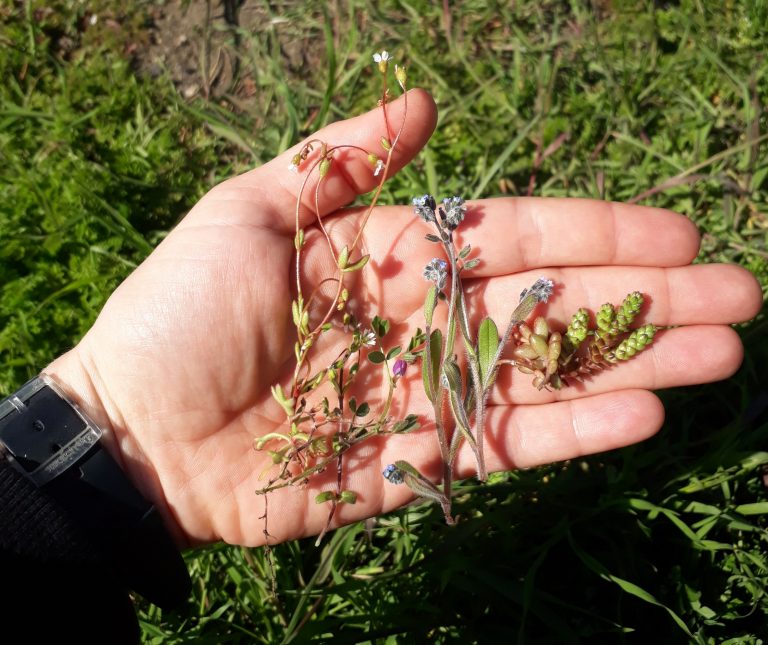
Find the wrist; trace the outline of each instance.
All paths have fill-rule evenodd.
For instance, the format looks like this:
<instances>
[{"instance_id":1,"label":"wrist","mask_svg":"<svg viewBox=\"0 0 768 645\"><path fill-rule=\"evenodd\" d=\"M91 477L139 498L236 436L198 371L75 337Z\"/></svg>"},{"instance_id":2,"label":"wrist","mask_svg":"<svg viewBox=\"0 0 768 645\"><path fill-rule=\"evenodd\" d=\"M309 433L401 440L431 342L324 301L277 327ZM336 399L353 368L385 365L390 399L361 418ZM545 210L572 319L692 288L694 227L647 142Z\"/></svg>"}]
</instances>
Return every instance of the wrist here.
<instances>
[{"instance_id":1,"label":"wrist","mask_svg":"<svg viewBox=\"0 0 768 645\"><path fill-rule=\"evenodd\" d=\"M142 496L155 506L172 538L181 550L190 546L185 533L181 530L166 500L160 480L150 458L137 442L105 383L99 377L99 372L84 346L80 344L48 365L42 372L54 380L65 395L83 411L103 432L101 443Z\"/></svg>"},{"instance_id":2,"label":"wrist","mask_svg":"<svg viewBox=\"0 0 768 645\"><path fill-rule=\"evenodd\" d=\"M32 379L0 402L0 446L5 478L16 488L26 483L25 494L5 499L5 511L11 518L27 511L27 524L47 535L33 555L42 561L48 561L55 552L66 560L73 554L79 560L85 552L101 567L110 573L122 588L138 592L148 600L165 608L178 605L189 595L190 581L186 566L158 505L141 493L107 447L110 441L104 441L105 432L112 432L105 406L98 404L98 389L84 370L74 370L69 358L51 367L49 373ZM3 539L3 546L18 552L19 530L13 527ZM105 428L98 425L91 415L98 417ZM118 456L125 465L124 454L119 451ZM6 476L14 470L17 478ZM112 440L112 450L120 444Z\"/></svg>"}]
</instances>

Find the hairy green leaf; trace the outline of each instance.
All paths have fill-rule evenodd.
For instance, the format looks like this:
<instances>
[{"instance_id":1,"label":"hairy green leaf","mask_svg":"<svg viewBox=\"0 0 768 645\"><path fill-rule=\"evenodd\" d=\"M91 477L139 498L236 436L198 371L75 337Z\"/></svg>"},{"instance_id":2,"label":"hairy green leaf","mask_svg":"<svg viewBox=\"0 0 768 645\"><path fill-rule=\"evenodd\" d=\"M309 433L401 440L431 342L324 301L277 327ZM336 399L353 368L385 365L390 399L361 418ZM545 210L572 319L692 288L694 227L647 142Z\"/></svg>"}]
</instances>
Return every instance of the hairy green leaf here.
<instances>
[{"instance_id":1,"label":"hairy green leaf","mask_svg":"<svg viewBox=\"0 0 768 645\"><path fill-rule=\"evenodd\" d=\"M430 333L429 348L429 355L425 347L422 364L422 374L425 392L430 401L435 402L439 386L439 379L443 340L442 339L442 333L438 328Z\"/></svg>"},{"instance_id":2,"label":"hairy green leaf","mask_svg":"<svg viewBox=\"0 0 768 645\"><path fill-rule=\"evenodd\" d=\"M478 333L478 352L479 368L482 385L484 390L489 385L493 368L493 362L497 352L499 343L498 329L494 321L490 318L485 318L480 325Z\"/></svg>"},{"instance_id":3,"label":"hairy green leaf","mask_svg":"<svg viewBox=\"0 0 768 645\"><path fill-rule=\"evenodd\" d=\"M431 326L433 314L437 303L437 287L433 284L428 291L425 299L424 310L424 314L427 326Z\"/></svg>"}]
</instances>

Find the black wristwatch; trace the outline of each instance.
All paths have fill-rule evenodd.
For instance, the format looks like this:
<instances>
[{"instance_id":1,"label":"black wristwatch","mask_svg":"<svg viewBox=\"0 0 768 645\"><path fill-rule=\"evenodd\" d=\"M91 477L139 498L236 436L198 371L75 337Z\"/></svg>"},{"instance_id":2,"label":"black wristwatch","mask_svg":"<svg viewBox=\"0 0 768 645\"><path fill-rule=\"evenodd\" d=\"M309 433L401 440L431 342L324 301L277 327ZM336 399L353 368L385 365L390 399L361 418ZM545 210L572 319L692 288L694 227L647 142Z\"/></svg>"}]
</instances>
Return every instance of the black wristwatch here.
<instances>
[{"instance_id":1,"label":"black wristwatch","mask_svg":"<svg viewBox=\"0 0 768 645\"><path fill-rule=\"evenodd\" d=\"M98 546L125 586L157 605L167 609L180 604L189 596L191 584L186 565L154 506L139 493L101 443L102 431L46 374L29 381L15 393L0 402L0 455L39 489L58 503Z\"/></svg>"}]
</instances>

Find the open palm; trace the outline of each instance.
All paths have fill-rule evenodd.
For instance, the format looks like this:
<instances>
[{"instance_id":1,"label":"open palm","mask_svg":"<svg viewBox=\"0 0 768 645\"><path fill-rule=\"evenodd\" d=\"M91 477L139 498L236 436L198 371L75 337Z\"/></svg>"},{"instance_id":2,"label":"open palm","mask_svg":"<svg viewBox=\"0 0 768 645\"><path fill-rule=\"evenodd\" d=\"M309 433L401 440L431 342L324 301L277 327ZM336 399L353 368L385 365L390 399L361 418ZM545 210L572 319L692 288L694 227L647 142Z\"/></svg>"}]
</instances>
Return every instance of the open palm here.
<instances>
[{"instance_id":1,"label":"open palm","mask_svg":"<svg viewBox=\"0 0 768 645\"><path fill-rule=\"evenodd\" d=\"M109 445L138 487L159 506L182 545L219 541L253 545L263 543L264 498L255 494L272 459L252 448L254 438L280 428L285 415L269 394L273 382L290 382L295 337L290 317L295 203L303 178L286 172L298 146L266 165L215 187L110 298L96 323L77 347L47 368L99 423L112 428ZM660 325L686 325L660 333L651 348L618 369L606 371L585 384L552 393L531 388L529 377L503 370L488 410L487 455L489 469L524 467L619 447L648 437L662 425L663 409L651 389L722 379L739 366L742 346L728 324L754 316L761 301L759 286L747 271L727 265L688 266L698 251L698 234L688 219L667 211L588 200L498 199L472 203L458 245L470 243L481 264L468 274L467 291L474 310L505 324L521 290L542 274L555 280L556 292L544 315L562 321L579 307L596 308L638 289L648 297L644 318ZM426 287L420 272L438 248L423 238L427 229L408 207L377 207L361 241L371 260L354 285L360 301L353 304L362 320L377 313L393 322L387 346L402 345L423 321L421 308ZM404 457L431 476L439 476L437 442L427 423L414 434L371 440L348 455L344 487L358 492L358 503L340 507L336 522L349 522L394 508L410 499L407 488L388 484L380 474L384 465ZM376 181L364 156L347 155L334 165L321 190L320 209L333 238L346 241L357 231L360 209L341 210L357 196L372 189ZM313 503L317 491L331 488L336 475L328 472L304 487L289 487L273 493L269 500L269 532L277 541L320 532L326 522L327 506ZM435 107L428 94L412 90L405 132L392 165L401 168L425 145L435 125ZM333 144L351 143L374 150L384 129L379 110L329 127L316 136ZM314 221L311 186L300 215L309 232L303 279L310 285L333 273L333 263ZM398 387L396 412L427 415L428 407L415 368ZM374 376L360 393L375 409L385 391ZM471 474L473 461L470 453L459 457L459 475ZM390 104L392 122L399 123L403 99ZM318 361L332 353L332 341L324 343Z\"/></svg>"}]
</instances>

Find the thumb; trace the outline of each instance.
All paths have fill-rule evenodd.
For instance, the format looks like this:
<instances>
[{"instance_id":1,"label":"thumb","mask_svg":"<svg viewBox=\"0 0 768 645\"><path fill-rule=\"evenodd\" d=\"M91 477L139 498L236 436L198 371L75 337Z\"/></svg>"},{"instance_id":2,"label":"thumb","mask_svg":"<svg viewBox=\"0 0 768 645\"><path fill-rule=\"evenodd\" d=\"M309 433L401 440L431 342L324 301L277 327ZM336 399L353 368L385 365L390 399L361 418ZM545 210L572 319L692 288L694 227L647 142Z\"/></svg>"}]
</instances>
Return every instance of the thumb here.
<instances>
[{"instance_id":1,"label":"thumb","mask_svg":"<svg viewBox=\"0 0 768 645\"><path fill-rule=\"evenodd\" d=\"M302 163L298 173L289 172L289 167L294 156L300 152L308 141L318 140L327 144L329 148L341 146L333 155L333 162L317 198L317 210L322 217L352 202L357 196L370 191L380 182L373 174L373 167L365 152L371 152L382 158L387 154L379 142L387 133L391 141L403 125L402 133L394 150L388 172L390 176L408 164L428 141L436 125L437 111L432 97L425 90L413 89L386 106L389 134L385 124L382 107L378 107L362 115L329 125L264 165L222 183L209 193L207 200L234 202L248 202L257 207L251 211L252 223L285 232L293 232L297 199L301 193L300 220L302 227L314 219L316 210L315 193L320 174L315 170L308 178L307 173L319 153L320 143L314 143L308 160Z\"/></svg>"}]
</instances>

